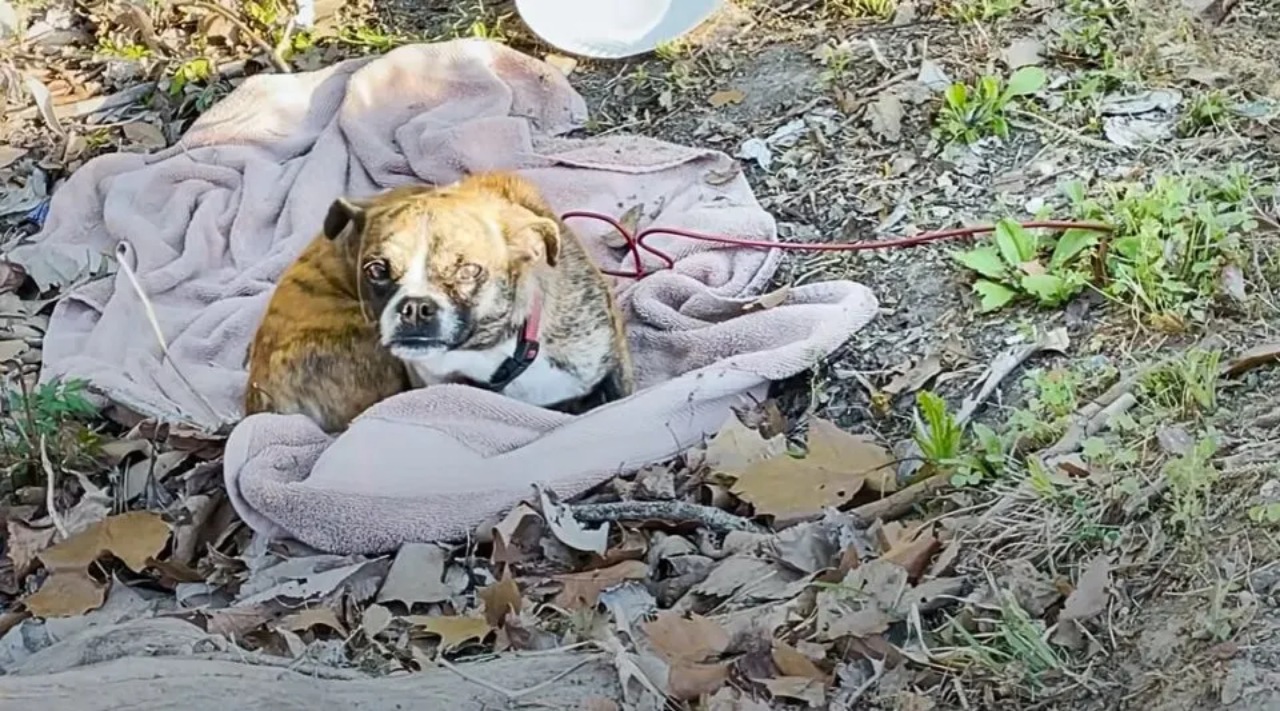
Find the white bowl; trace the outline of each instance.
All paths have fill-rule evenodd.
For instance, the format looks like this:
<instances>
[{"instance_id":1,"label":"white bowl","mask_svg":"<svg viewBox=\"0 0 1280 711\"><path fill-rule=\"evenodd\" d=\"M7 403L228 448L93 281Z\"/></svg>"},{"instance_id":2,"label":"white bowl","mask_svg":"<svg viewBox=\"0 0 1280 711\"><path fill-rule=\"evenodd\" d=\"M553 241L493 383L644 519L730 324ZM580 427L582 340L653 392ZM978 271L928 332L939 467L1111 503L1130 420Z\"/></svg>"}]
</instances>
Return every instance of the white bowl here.
<instances>
[{"instance_id":1,"label":"white bowl","mask_svg":"<svg viewBox=\"0 0 1280 711\"><path fill-rule=\"evenodd\" d=\"M516 9L524 23L544 41L562 51L587 57L611 59L630 57L646 53L693 30L719 8L723 0L515 0Z\"/></svg>"}]
</instances>

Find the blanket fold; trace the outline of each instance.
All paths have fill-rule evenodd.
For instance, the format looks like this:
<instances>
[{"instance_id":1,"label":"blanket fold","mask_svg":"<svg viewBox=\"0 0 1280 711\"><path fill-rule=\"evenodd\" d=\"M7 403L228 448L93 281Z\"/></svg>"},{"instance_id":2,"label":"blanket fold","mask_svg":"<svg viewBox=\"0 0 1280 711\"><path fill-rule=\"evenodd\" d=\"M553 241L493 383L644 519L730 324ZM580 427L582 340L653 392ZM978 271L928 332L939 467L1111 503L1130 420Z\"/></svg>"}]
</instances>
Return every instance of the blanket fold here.
<instances>
[{"instance_id":1,"label":"blanket fold","mask_svg":"<svg viewBox=\"0 0 1280 711\"><path fill-rule=\"evenodd\" d=\"M800 373L831 354L875 315L877 302L867 288L845 280L794 287L781 305L763 309L752 303L776 272L780 250L728 247L661 235L647 241L675 258L675 267L638 280L614 279L642 389L629 399L574 417L528 406L484 390L450 385L404 393L371 408L334 440L301 416L242 415L246 350L277 278L318 230L331 200L413 182L444 183L483 169L516 170L537 184L556 211L587 210L618 217L639 205L642 227L660 225L776 242L775 222L757 203L745 178L726 154L634 136L566 138L586 123L586 103L555 68L503 46L477 39L402 47L380 57L355 59L309 74L253 76L196 121L178 145L152 155L118 154L92 159L54 195L48 223L34 241L8 255L15 263L83 261L85 253L112 253L118 240L129 242L138 279L152 302L173 359L162 359L141 304L123 273L75 289L56 306L46 338L42 379L84 377L106 398L144 415L209 428L236 421L225 454L225 479L235 508L254 529L339 553L381 553L407 542L457 538L530 494L534 481L571 496L615 475L664 460L718 429L734 406L762 396L769 382ZM573 218L569 223L603 268L631 269L629 252L609 246L616 237L605 223ZM661 260L642 252L647 270L660 270ZM191 393L178 370L200 391Z\"/></svg>"}]
</instances>

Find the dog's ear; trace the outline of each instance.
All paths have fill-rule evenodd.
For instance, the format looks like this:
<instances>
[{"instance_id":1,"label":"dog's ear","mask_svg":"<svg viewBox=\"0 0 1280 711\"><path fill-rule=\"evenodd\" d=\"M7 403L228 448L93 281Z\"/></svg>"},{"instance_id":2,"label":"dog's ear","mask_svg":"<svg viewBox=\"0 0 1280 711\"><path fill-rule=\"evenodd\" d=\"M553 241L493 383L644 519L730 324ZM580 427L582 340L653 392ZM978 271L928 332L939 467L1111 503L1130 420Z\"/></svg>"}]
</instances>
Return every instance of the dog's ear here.
<instances>
[{"instance_id":1,"label":"dog's ear","mask_svg":"<svg viewBox=\"0 0 1280 711\"><path fill-rule=\"evenodd\" d=\"M511 235L511 245L518 258L528 260L544 260L550 266L555 266L559 260L561 245L560 225L554 220L543 217L533 216L515 225Z\"/></svg>"},{"instance_id":2,"label":"dog's ear","mask_svg":"<svg viewBox=\"0 0 1280 711\"><path fill-rule=\"evenodd\" d=\"M330 239L336 239L340 236L350 227L357 233L364 228L365 211L364 207L352 201L339 197L331 205L323 223L324 234Z\"/></svg>"}]
</instances>

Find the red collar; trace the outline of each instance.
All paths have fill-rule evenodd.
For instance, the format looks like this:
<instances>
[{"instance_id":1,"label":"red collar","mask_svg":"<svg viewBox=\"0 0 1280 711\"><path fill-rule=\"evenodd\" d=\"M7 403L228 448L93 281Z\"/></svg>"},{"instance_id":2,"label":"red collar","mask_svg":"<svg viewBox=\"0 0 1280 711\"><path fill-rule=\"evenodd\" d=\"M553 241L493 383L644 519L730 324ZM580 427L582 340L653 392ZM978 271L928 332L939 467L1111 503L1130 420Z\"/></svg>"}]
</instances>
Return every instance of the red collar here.
<instances>
[{"instance_id":1,"label":"red collar","mask_svg":"<svg viewBox=\"0 0 1280 711\"><path fill-rule=\"evenodd\" d=\"M538 337L541 313L541 292L535 291L532 299L531 310L518 337L514 353L505 359L485 385L491 390L501 391L524 372L538 357L540 350Z\"/></svg>"}]
</instances>

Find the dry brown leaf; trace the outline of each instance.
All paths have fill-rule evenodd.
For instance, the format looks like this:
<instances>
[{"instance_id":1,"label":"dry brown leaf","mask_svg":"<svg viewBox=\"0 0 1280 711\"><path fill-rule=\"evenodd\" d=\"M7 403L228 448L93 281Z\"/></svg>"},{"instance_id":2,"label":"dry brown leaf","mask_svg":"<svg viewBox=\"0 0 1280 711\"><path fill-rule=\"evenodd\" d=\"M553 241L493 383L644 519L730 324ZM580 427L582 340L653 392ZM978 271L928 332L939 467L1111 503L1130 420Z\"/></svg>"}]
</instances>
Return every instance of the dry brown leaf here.
<instances>
[{"instance_id":1,"label":"dry brown leaf","mask_svg":"<svg viewBox=\"0 0 1280 711\"><path fill-rule=\"evenodd\" d=\"M668 674L667 691L674 698L684 700L692 700L717 691L727 682L732 665L728 662L705 664L681 663L672 664Z\"/></svg>"},{"instance_id":2,"label":"dry brown leaf","mask_svg":"<svg viewBox=\"0 0 1280 711\"><path fill-rule=\"evenodd\" d=\"M35 528L20 520L10 518L7 522L8 536L6 542L7 555L13 564L13 571L16 578L21 579L33 571L40 552L49 546L57 532L53 525L46 528Z\"/></svg>"},{"instance_id":3,"label":"dry brown leaf","mask_svg":"<svg viewBox=\"0 0 1280 711\"><path fill-rule=\"evenodd\" d=\"M470 640L481 642L493 630L483 616L475 615L464 615L462 616L410 616L404 618L406 622L426 632L441 637L440 650L445 653Z\"/></svg>"},{"instance_id":4,"label":"dry brown leaf","mask_svg":"<svg viewBox=\"0 0 1280 711\"><path fill-rule=\"evenodd\" d=\"M1253 369L1280 359L1280 342L1268 343L1253 347L1245 351L1224 366L1222 373L1225 377L1234 377Z\"/></svg>"},{"instance_id":5,"label":"dry brown leaf","mask_svg":"<svg viewBox=\"0 0 1280 711\"><path fill-rule=\"evenodd\" d=\"M510 511L493 529L493 548L490 560L495 564L508 564L519 563L537 555L540 539L545 527L545 523L535 509L522 502Z\"/></svg>"},{"instance_id":6,"label":"dry brown leaf","mask_svg":"<svg viewBox=\"0 0 1280 711\"><path fill-rule=\"evenodd\" d=\"M10 361L21 356L31 348L24 340L15 339L0 341L0 362Z\"/></svg>"},{"instance_id":7,"label":"dry brown leaf","mask_svg":"<svg viewBox=\"0 0 1280 711\"><path fill-rule=\"evenodd\" d=\"M784 676L773 679L756 680L767 688L772 696L776 698L789 698L804 701L811 707L821 707L825 702L825 684L818 680L800 676Z\"/></svg>"},{"instance_id":8,"label":"dry brown leaf","mask_svg":"<svg viewBox=\"0 0 1280 711\"><path fill-rule=\"evenodd\" d=\"M24 76L25 84L35 103L39 114L49 128L55 132L61 139L67 135L65 128L61 125L54 108L53 97L48 87L35 76Z\"/></svg>"},{"instance_id":9,"label":"dry brown leaf","mask_svg":"<svg viewBox=\"0 0 1280 711\"><path fill-rule=\"evenodd\" d=\"M204 620L204 628L211 634L225 636L229 638L240 638L265 624L281 618L288 612L287 608L276 600L271 602L207 610L198 613Z\"/></svg>"},{"instance_id":10,"label":"dry brown leaf","mask_svg":"<svg viewBox=\"0 0 1280 711\"><path fill-rule=\"evenodd\" d=\"M779 435L766 439L755 429L747 426L734 414L730 414L724 425L708 442L702 457L702 464L714 471L735 476L740 474L753 464L784 454L786 450L785 436Z\"/></svg>"},{"instance_id":11,"label":"dry brown leaf","mask_svg":"<svg viewBox=\"0 0 1280 711\"><path fill-rule=\"evenodd\" d=\"M553 579L563 584L563 588L553 601L556 606L568 609L587 607L594 607L598 601L600 593L606 589L630 579L645 579L648 575L649 569L647 563L632 560L620 563L616 565L586 572L555 576Z\"/></svg>"},{"instance_id":12,"label":"dry brown leaf","mask_svg":"<svg viewBox=\"0 0 1280 711\"><path fill-rule=\"evenodd\" d=\"M1092 560L1081 575L1077 587L1067 598L1058 620L1070 620L1083 621L1093 618L1105 611L1108 598L1108 588L1110 580L1110 561L1103 553Z\"/></svg>"},{"instance_id":13,"label":"dry brown leaf","mask_svg":"<svg viewBox=\"0 0 1280 711\"><path fill-rule=\"evenodd\" d=\"M664 611L651 621L644 623L642 628L657 652L666 661L675 665L679 663L700 663L723 652L729 643L729 636L722 626L713 620L695 615L686 618L675 612Z\"/></svg>"},{"instance_id":14,"label":"dry brown leaf","mask_svg":"<svg viewBox=\"0 0 1280 711\"><path fill-rule=\"evenodd\" d=\"M922 530L923 523L915 526L888 542L887 550L882 555L883 559L896 563L907 570L909 580L914 581L919 579L931 559L941 545L932 530Z\"/></svg>"},{"instance_id":15,"label":"dry brown leaf","mask_svg":"<svg viewBox=\"0 0 1280 711\"><path fill-rule=\"evenodd\" d=\"M0 145L0 169L8 167L28 153L27 149L6 145Z\"/></svg>"},{"instance_id":16,"label":"dry brown leaf","mask_svg":"<svg viewBox=\"0 0 1280 711\"><path fill-rule=\"evenodd\" d=\"M888 450L874 443L870 438L846 432L828 420L820 418L811 418L807 445L809 458L817 458L829 463L855 467L865 474L865 485L870 489L879 493L891 493L898 489L893 463L894 459Z\"/></svg>"},{"instance_id":17,"label":"dry brown leaf","mask_svg":"<svg viewBox=\"0 0 1280 711\"><path fill-rule=\"evenodd\" d=\"M46 567L52 570L85 569L105 553L110 553L120 560L133 572L142 572L147 566L149 560L159 555L167 543L170 535L169 525L156 514L145 511L136 511L109 517L90 525L70 538L41 552L39 556Z\"/></svg>"},{"instance_id":18,"label":"dry brown leaf","mask_svg":"<svg viewBox=\"0 0 1280 711\"><path fill-rule=\"evenodd\" d=\"M775 639L771 654L773 662L782 676L792 676L809 678L821 681L824 685L829 683L829 676L818 667L815 663L794 647L784 642Z\"/></svg>"},{"instance_id":19,"label":"dry brown leaf","mask_svg":"<svg viewBox=\"0 0 1280 711\"><path fill-rule=\"evenodd\" d=\"M497 582L478 591L478 595L484 603L484 613L487 621L493 628L501 627L506 616L509 612L519 614L523 606L522 596L518 586L509 571L504 571L504 577Z\"/></svg>"},{"instance_id":20,"label":"dry brown leaf","mask_svg":"<svg viewBox=\"0 0 1280 711\"><path fill-rule=\"evenodd\" d=\"M108 586L100 583L92 578L86 571L69 569L54 572L45 580L40 589L22 601L32 615L43 618L79 616L101 607L106 597Z\"/></svg>"},{"instance_id":21,"label":"dry brown leaf","mask_svg":"<svg viewBox=\"0 0 1280 711\"><path fill-rule=\"evenodd\" d=\"M709 185L717 186L727 184L742 173L741 163L734 162L729 168L722 170L711 170L705 175L704 180Z\"/></svg>"},{"instance_id":22,"label":"dry brown leaf","mask_svg":"<svg viewBox=\"0 0 1280 711\"><path fill-rule=\"evenodd\" d=\"M420 543L406 543L397 553L384 582L378 592L376 602L398 601L411 608L416 604L429 604L449 600L453 592L444 580L448 561L448 551L436 544Z\"/></svg>"},{"instance_id":23,"label":"dry brown leaf","mask_svg":"<svg viewBox=\"0 0 1280 711\"><path fill-rule=\"evenodd\" d=\"M941 358L937 353L931 353L919 361L915 366L893 378L881 391L891 396L914 392L925 386L928 382L942 371Z\"/></svg>"},{"instance_id":24,"label":"dry brown leaf","mask_svg":"<svg viewBox=\"0 0 1280 711\"><path fill-rule=\"evenodd\" d=\"M728 104L736 104L740 103L746 98L746 94L742 91L737 89L730 89L715 92L709 97L709 102L713 107L718 108L722 107Z\"/></svg>"},{"instance_id":25,"label":"dry brown leaf","mask_svg":"<svg viewBox=\"0 0 1280 711\"><path fill-rule=\"evenodd\" d=\"M1050 640L1055 644L1074 650L1082 650L1088 643L1083 629L1082 623L1103 613L1106 608L1108 597L1110 562L1105 554L1100 554L1091 561L1081 575L1076 589L1069 594L1059 615L1058 623Z\"/></svg>"},{"instance_id":26,"label":"dry brown leaf","mask_svg":"<svg viewBox=\"0 0 1280 711\"><path fill-rule=\"evenodd\" d=\"M152 150L166 147L168 143L161 129L153 124L141 121L125 124L122 128L123 134L127 140L148 150Z\"/></svg>"},{"instance_id":27,"label":"dry brown leaf","mask_svg":"<svg viewBox=\"0 0 1280 711\"><path fill-rule=\"evenodd\" d=\"M341 635L346 635L348 631L332 609L326 606L318 606L300 611L281 620L277 626L295 633L307 631L317 626L327 627Z\"/></svg>"},{"instance_id":28,"label":"dry brown leaf","mask_svg":"<svg viewBox=\"0 0 1280 711\"><path fill-rule=\"evenodd\" d=\"M893 459L887 450L867 440L842 431L829 421L815 418L811 422L808 455L802 459L783 454L751 465L740 475L731 491L754 506L757 514L773 515L779 523L820 513L824 508L847 504L866 484L875 491L888 492L896 489Z\"/></svg>"}]
</instances>

